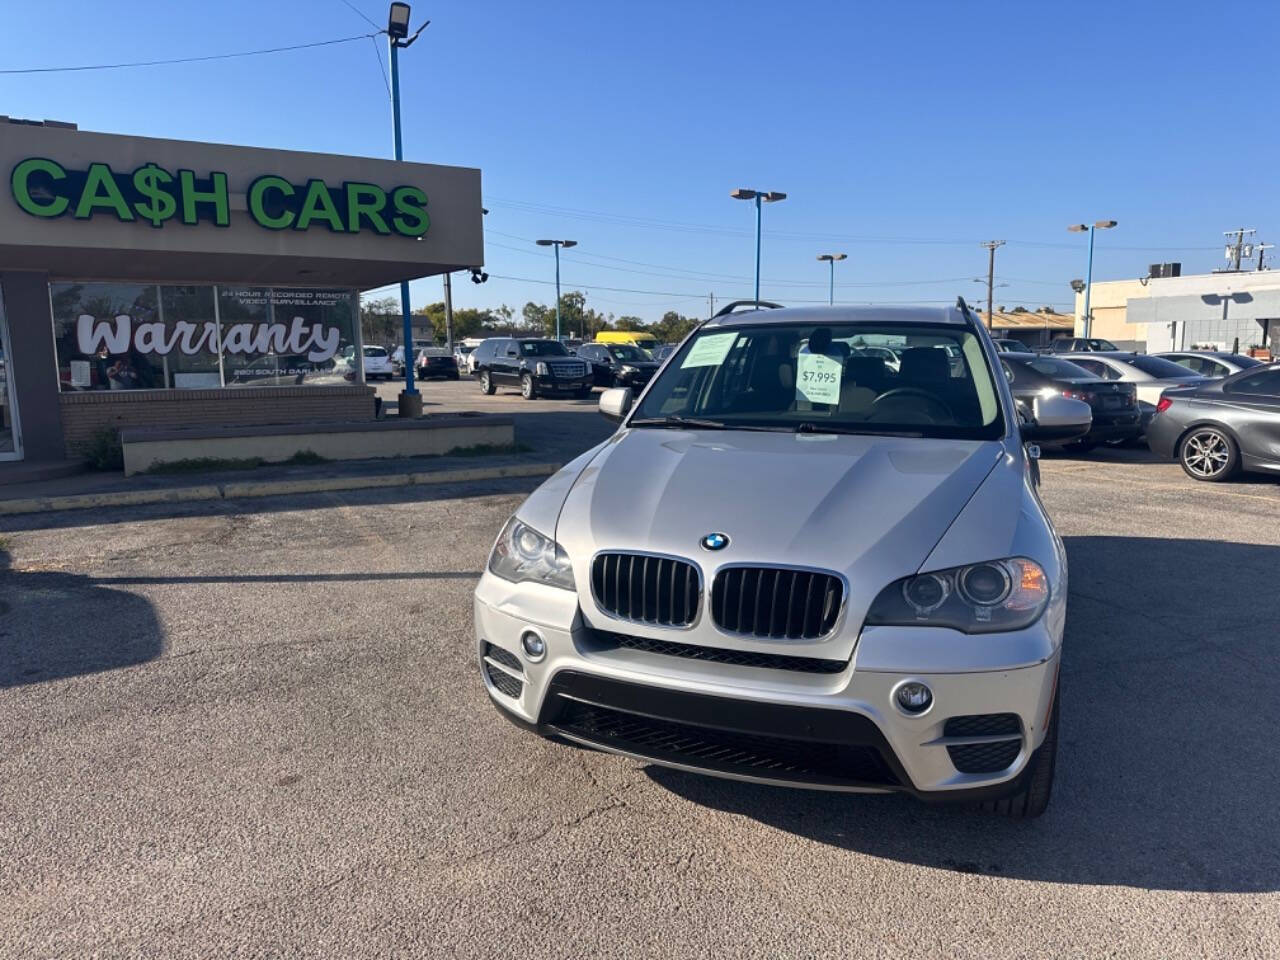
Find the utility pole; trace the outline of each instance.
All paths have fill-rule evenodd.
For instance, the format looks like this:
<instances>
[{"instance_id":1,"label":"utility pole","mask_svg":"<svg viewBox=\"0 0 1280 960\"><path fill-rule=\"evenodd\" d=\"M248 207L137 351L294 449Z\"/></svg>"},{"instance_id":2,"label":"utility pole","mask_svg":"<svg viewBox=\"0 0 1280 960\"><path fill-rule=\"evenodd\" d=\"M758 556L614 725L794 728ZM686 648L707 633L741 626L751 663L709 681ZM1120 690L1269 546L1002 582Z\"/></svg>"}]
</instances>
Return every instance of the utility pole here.
<instances>
[{"instance_id":1,"label":"utility pole","mask_svg":"<svg viewBox=\"0 0 1280 960\"><path fill-rule=\"evenodd\" d=\"M715 301L714 293L710 293L709 296L710 309L709 314L709 318L714 317L715 313L714 303Z\"/></svg>"},{"instance_id":2,"label":"utility pole","mask_svg":"<svg viewBox=\"0 0 1280 960\"><path fill-rule=\"evenodd\" d=\"M1265 269L1264 264L1264 251L1275 247L1271 244L1260 243L1256 245L1258 256L1256 270L1261 271Z\"/></svg>"},{"instance_id":3,"label":"utility pole","mask_svg":"<svg viewBox=\"0 0 1280 960\"><path fill-rule=\"evenodd\" d=\"M990 331L993 321L993 298L995 251L1006 242L1002 240L992 240L981 244L989 251L989 263L987 281L987 326Z\"/></svg>"},{"instance_id":4,"label":"utility pole","mask_svg":"<svg viewBox=\"0 0 1280 960\"><path fill-rule=\"evenodd\" d=\"M1225 251L1225 257L1232 264L1228 272L1239 272L1242 268L1242 261L1244 257L1250 255L1252 251L1246 247L1245 240L1246 235L1251 236L1256 233L1256 229L1248 228L1239 228L1233 231L1224 231L1224 236L1229 238L1235 236L1235 244L1228 244Z\"/></svg>"}]
</instances>

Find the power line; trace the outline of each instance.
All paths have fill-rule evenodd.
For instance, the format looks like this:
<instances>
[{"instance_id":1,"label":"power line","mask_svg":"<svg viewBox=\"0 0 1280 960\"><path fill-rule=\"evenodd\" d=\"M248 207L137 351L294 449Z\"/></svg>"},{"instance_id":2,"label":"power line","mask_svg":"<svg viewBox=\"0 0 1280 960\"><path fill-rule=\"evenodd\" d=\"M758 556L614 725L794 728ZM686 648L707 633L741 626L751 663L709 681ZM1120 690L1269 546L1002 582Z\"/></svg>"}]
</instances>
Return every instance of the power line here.
<instances>
[{"instance_id":1,"label":"power line","mask_svg":"<svg viewBox=\"0 0 1280 960\"><path fill-rule=\"evenodd\" d=\"M382 28L369 17L361 10L348 0L339 0L346 6L364 20L372 27L382 33Z\"/></svg>"},{"instance_id":2,"label":"power line","mask_svg":"<svg viewBox=\"0 0 1280 960\"><path fill-rule=\"evenodd\" d=\"M703 272L670 265L656 264L599 254L584 254L576 252L561 254L566 261L578 262L582 265L628 273L673 279L706 280L731 283L751 283L751 277ZM844 282L835 284L837 289L856 289L943 284L967 282L969 277L898 279L874 281ZM761 281L774 286L808 288L828 287L829 283L822 281L766 279ZM486 245L542 258L550 256L541 250L521 247L490 240ZM594 259L614 260L623 263L654 267L665 272L635 270L603 263L595 263ZM1019 283L1049 286L1062 286L1063 280L1018 280ZM487 234L507 237L520 240L524 238L494 230L486 230Z\"/></svg>"},{"instance_id":3,"label":"power line","mask_svg":"<svg viewBox=\"0 0 1280 960\"><path fill-rule=\"evenodd\" d=\"M0 75L38 74L116 69L213 61L256 56L315 48L353 42L378 36L374 33L300 44L231 53L190 57L104 64L8 69L0 69Z\"/></svg>"},{"instance_id":4,"label":"power line","mask_svg":"<svg viewBox=\"0 0 1280 960\"><path fill-rule=\"evenodd\" d=\"M747 231L716 225L692 223L538 203L487 196L486 203L496 206L572 219L671 231L741 237L754 234ZM875 243L968 246L981 242L975 239L865 235L850 235L781 231L765 231L766 236L773 239L797 242ZM1200 245L1170 246L1110 245L1108 249L1157 252L1172 252L1214 250L1219 248ZM1068 242L1013 239L1007 241L1011 245L1046 248L1076 249L1076 245Z\"/></svg>"}]
</instances>

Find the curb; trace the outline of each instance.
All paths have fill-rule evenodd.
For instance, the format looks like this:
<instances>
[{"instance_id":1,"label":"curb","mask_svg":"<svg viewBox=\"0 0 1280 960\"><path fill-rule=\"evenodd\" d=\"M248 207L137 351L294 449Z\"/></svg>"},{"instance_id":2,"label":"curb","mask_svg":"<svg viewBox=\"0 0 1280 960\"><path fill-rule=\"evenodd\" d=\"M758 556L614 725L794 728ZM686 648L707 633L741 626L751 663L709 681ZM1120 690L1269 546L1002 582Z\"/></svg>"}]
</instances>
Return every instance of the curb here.
<instances>
[{"instance_id":1,"label":"curb","mask_svg":"<svg viewBox=\"0 0 1280 960\"><path fill-rule=\"evenodd\" d=\"M129 490L98 493L0 500L0 516L81 509L275 496L392 487L474 482L509 478L550 476L561 467L558 463L535 463L503 466L361 476L314 478L273 481L246 481L152 490Z\"/></svg>"}]
</instances>

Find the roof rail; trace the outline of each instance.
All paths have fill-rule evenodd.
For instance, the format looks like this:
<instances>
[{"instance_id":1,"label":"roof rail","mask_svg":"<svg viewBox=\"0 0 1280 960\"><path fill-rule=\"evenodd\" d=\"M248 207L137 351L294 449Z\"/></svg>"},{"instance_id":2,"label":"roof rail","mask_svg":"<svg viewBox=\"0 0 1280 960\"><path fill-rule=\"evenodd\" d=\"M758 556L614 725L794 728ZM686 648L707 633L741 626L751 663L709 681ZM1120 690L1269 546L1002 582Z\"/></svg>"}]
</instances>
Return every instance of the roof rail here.
<instances>
[{"instance_id":1,"label":"roof rail","mask_svg":"<svg viewBox=\"0 0 1280 960\"><path fill-rule=\"evenodd\" d=\"M966 318L973 319L973 315L962 295L957 297L956 307Z\"/></svg>"},{"instance_id":2,"label":"roof rail","mask_svg":"<svg viewBox=\"0 0 1280 960\"><path fill-rule=\"evenodd\" d=\"M738 308L750 306L755 309L765 308L768 309L783 309L782 305L773 302L754 300L737 300L730 303L723 307L714 314L714 317L726 316L735 312Z\"/></svg>"}]
</instances>

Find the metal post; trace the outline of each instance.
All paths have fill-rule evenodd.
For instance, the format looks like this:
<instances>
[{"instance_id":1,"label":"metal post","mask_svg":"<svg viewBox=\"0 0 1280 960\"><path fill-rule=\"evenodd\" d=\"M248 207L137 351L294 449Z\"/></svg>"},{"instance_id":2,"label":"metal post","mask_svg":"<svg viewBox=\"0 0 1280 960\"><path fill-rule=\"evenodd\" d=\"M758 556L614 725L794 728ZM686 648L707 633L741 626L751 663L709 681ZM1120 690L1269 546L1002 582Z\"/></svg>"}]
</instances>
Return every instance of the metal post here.
<instances>
[{"instance_id":1,"label":"metal post","mask_svg":"<svg viewBox=\"0 0 1280 960\"><path fill-rule=\"evenodd\" d=\"M451 292L451 274L447 271L444 275L444 286L445 308L446 332L447 346L451 354L453 351L453 312Z\"/></svg>"},{"instance_id":2,"label":"metal post","mask_svg":"<svg viewBox=\"0 0 1280 960\"><path fill-rule=\"evenodd\" d=\"M757 216L756 231L756 254L755 277L755 291L754 298L757 303L760 299L760 274L761 252L761 221L762 199L758 192L755 197L755 203Z\"/></svg>"},{"instance_id":3,"label":"metal post","mask_svg":"<svg viewBox=\"0 0 1280 960\"><path fill-rule=\"evenodd\" d=\"M829 306L834 304L834 264L835 260L833 256L830 262Z\"/></svg>"},{"instance_id":4,"label":"metal post","mask_svg":"<svg viewBox=\"0 0 1280 960\"><path fill-rule=\"evenodd\" d=\"M559 342L561 334L561 309L560 304L561 300L560 287L560 271L559 256L560 242L556 241L553 245L555 250L556 278L555 328L555 338Z\"/></svg>"},{"instance_id":5,"label":"metal post","mask_svg":"<svg viewBox=\"0 0 1280 960\"><path fill-rule=\"evenodd\" d=\"M414 381L414 361L410 295L408 281L403 279L400 283L400 296L402 308L404 347L405 393L411 395L418 394ZM402 161L402 146L398 65L398 47L396 41L389 37L389 52L392 93L394 160Z\"/></svg>"},{"instance_id":6,"label":"metal post","mask_svg":"<svg viewBox=\"0 0 1280 960\"><path fill-rule=\"evenodd\" d=\"M1095 226L1089 225L1089 246L1088 263L1084 296L1084 323L1083 332L1086 339L1091 336L1091 315L1090 308L1091 278L1094 248L1094 240Z\"/></svg>"}]
</instances>

